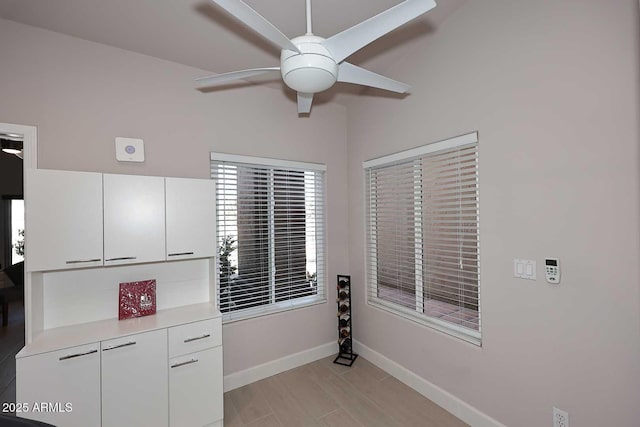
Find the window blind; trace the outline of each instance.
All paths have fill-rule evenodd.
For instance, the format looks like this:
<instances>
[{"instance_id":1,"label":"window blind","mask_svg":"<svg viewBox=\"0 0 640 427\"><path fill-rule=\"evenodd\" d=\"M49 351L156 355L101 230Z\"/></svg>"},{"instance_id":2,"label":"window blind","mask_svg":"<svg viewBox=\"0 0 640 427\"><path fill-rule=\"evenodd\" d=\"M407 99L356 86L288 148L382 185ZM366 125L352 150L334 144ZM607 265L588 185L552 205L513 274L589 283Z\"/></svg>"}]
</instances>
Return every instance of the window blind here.
<instances>
[{"instance_id":1,"label":"window blind","mask_svg":"<svg viewBox=\"0 0 640 427\"><path fill-rule=\"evenodd\" d=\"M324 262L324 171L316 168L305 168L303 163L300 167L237 162L237 155L233 161L222 160L212 153L211 174L217 182L217 229L219 252L217 290L219 307L226 320L239 319L325 301ZM246 158L252 162L256 158Z\"/></svg>"},{"instance_id":2,"label":"window blind","mask_svg":"<svg viewBox=\"0 0 640 427\"><path fill-rule=\"evenodd\" d=\"M476 134L471 138L466 136L429 145L420 150L411 150L410 155L403 159L402 153L392 155L389 162L379 159L365 163L367 216L367 253L368 299L369 303L476 343L480 343L479 229L478 157Z\"/></svg>"}]
</instances>

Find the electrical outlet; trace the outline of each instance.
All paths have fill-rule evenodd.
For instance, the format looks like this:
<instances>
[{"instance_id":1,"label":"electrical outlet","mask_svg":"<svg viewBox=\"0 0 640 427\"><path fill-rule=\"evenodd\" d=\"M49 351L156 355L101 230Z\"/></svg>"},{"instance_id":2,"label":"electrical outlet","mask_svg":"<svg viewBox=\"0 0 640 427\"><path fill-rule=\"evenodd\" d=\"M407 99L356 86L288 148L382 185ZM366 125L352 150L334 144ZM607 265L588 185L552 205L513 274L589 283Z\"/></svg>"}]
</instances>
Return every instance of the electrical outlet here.
<instances>
[{"instance_id":1,"label":"electrical outlet","mask_svg":"<svg viewBox=\"0 0 640 427\"><path fill-rule=\"evenodd\" d=\"M567 412L554 407L553 410L553 427L569 427L569 416Z\"/></svg>"}]
</instances>

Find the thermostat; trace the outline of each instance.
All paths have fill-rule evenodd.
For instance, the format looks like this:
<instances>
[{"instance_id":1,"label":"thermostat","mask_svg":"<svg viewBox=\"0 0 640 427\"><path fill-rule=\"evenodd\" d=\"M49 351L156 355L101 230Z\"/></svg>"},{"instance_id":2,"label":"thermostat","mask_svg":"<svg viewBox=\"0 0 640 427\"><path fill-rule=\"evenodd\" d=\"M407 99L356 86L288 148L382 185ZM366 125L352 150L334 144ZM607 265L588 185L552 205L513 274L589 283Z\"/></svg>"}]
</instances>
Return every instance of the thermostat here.
<instances>
[{"instance_id":1,"label":"thermostat","mask_svg":"<svg viewBox=\"0 0 640 427\"><path fill-rule=\"evenodd\" d=\"M547 282L553 284L558 284L560 281L560 266L558 258L545 258L545 274Z\"/></svg>"},{"instance_id":2,"label":"thermostat","mask_svg":"<svg viewBox=\"0 0 640 427\"><path fill-rule=\"evenodd\" d=\"M144 144L142 139L126 138L118 137L115 139L116 153L116 158L118 161L137 162L144 162Z\"/></svg>"}]
</instances>

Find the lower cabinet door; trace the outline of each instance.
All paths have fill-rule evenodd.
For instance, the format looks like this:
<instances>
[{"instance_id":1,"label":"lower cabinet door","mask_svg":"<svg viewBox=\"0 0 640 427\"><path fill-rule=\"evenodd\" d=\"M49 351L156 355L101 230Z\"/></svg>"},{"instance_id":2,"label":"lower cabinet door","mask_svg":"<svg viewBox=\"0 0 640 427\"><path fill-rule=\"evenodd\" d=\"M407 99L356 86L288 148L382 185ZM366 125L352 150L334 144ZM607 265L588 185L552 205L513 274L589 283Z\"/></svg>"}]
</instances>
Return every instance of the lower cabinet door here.
<instances>
[{"instance_id":1,"label":"lower cabinet door","mask_svg":"<svg viewBox=\"0 0 640 427\"><path fill-rule=\"evenodd\" d=\"M80 427L100 427L100 344L97 343L16 359L16 416L46 422L57 426Z\"/></svg>"},{"instance_id":2,"label":"lower cabinet door","mask_svg":"<svg viewBox=\"0 0 640 427\"><path fill-rule=\"evenodd\" d=\"M173 358L170 361L169 375L170 389L169 411L170 427L199 427L217 423L222 426L223 412L223 379L222 346L213 348Z\"/></svg>"},{"instance_id":3,"label":"lower cabinet door","mask_svg":"<svg viewBox=\"0 0 640 427\"><path fill-rule=\"evenodd\" d=\"M167 362L168 358L166 329L162 329L101 342L102 372L102 427L120 427L127 426L146 427L160 427L168 425L168 393Z\"/></svg>"}]
</instances>

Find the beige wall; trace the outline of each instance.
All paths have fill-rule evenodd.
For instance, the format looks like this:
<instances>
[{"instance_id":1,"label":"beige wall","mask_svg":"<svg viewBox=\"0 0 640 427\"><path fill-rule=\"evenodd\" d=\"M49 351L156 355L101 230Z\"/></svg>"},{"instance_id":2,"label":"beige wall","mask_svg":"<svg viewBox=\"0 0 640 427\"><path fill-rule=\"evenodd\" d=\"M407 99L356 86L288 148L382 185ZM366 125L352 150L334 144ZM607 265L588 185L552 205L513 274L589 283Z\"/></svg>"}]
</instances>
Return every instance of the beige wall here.
<instances>
[{"instance_id":1,"label":"beige wall","mask_svg":"<svg viewBox=\"0 0 640 427\"><path fill-rule=\"evenodd\" d=\"M522 427L550 426L553 405L567 410L573 426L638 426L640 418L639 167L639 65L638 2L634 0L515 0L469 1L431 35L406 47L408 55L385 73L415 86L405 100L365 96L348 109L350 200L350 269L356 289L355 329L364 344L507 425ZM478 129L479 133L481 278L483 345L481 349L364 304L364 262L363 161ZM537 282L513 278L513 257L537 260ZM559 257L563 276L560 286L546 284L542 265L545 256Z\"/></svg>"},{"instance_id":2,"label":"beige wall","mask_svg":"<svg viewBox=\"0 0 640 427\"><path fill-rule=\"evenodd\" d=\"M298 118L295 103L281 91L257 86L203 94L194 89L193 79L210 73L169 62L7 21L0 19L0 122L38 126L39 166L43 168L203 178L209 177L209 151L215 151L323 163L327 164L328 281L332 284L335 275L347 271L346 174L346 120L344 107L335 104L315 105L310 118ZM231 324L224 328L225 373L231 373L333 341L335 335L335 286L329 286L329 303L272 316ZM144 138L146 159L144 164L122 164L115 161L114 140L116 136Z\"/></svg>"}]
</instances>

